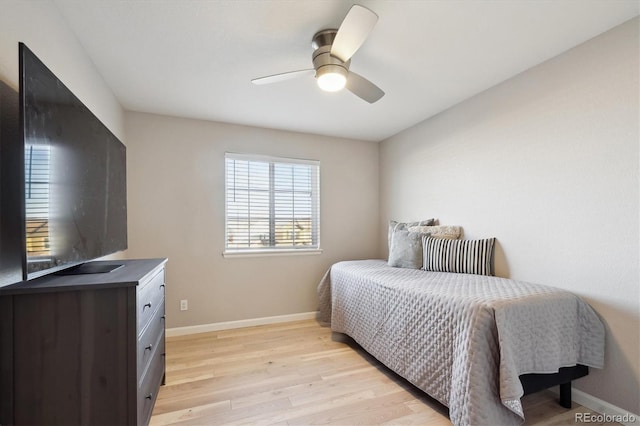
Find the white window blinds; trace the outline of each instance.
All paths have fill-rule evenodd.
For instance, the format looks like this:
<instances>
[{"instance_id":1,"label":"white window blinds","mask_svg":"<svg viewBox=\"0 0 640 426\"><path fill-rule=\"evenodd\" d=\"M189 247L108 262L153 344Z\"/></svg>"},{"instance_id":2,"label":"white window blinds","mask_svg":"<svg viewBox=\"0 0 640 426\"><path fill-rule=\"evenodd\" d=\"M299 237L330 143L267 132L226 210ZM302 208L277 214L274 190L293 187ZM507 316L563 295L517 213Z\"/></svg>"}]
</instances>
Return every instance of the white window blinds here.
<instances>
[{"instance_id":1,"label":"white window blinds","mask_svg":"<svg viewBox=\"0 0 640 426\"><path fill-rule=\"evenodd\" d=\"M319 162L315 161L242 155L228 153L225 157L226 191L226 235L225 252L237 251L319 249Z\"/></svg>"}]
</instances>

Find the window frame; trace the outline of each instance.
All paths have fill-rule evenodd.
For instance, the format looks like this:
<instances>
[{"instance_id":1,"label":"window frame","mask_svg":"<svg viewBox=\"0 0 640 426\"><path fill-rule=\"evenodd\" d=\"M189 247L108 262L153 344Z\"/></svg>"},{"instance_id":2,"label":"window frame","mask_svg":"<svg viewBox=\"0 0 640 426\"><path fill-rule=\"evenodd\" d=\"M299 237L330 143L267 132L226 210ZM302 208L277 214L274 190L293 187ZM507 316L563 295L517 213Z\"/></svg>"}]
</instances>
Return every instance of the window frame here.
<instances>
[{"instance_id":1,"label":"window frame","mask_svg":"<svg viewBox=\"0 0 640 426\"><path fill-rule=\"evenodd\" d=\"M224 159L224 247L222 253L224 257L251 257L293 255L310 255L322 253L320 236L321 232L320 169L320 160L314 160L263 155L225 152ZM310 247L293 248L289 246L280 248L276 246L237 248L228 248L229 229L228 200L228 178L227 161L228 159L241 161L266 162L270 164L269 168L271 169L273 163L316 166L315 180L312 184L312 227L315 226L317 230L315 237L317 244ZM269 190L270 198L269 206L270 212L269 222L274 222L273 211L273 189L271 186ZM270 242L275 231L270 226Z\"/></svg>"}]
</instances>

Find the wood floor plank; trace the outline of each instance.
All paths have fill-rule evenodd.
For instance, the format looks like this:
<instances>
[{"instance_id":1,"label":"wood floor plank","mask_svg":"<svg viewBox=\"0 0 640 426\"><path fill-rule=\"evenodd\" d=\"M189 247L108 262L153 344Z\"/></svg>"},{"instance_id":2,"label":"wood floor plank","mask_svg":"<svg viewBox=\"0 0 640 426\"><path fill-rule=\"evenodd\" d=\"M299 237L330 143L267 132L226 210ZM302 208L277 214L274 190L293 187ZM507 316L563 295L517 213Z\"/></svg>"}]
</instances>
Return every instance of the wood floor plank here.
<instances>
[{"instance_id":1,"label":"wood floor plank","mask_svg":"<svg viewBox=\"0 0 640 426\"><path fill-rule=\"evenodd\" d=\"M161 414L154 414L150 425L161 424L168 425L175 424L183 424L186 422L195 420L198 421L204 418L208 418L212 416L218 416L222 413L227 412L231 410L231 405L229 400L225 400L206 404L198 405L192 408L188 408L178 409Z\"/></svg>"},{"instance_id":2,"label":"wood floor plank","mask_svg":"<svg viewBox=\"0 0 640 426\"><path fill-rule=\"evenodd\" d=\"M353 346L313 320L300 321L166 338L166 385L161 388L151 420L151 425L232 425L236 424L281 425L331 424L336 425L411 425L442 426L451 425L446 408L389 370L357 346ZM555 394L545 391L522 398L527 426L575 424L575 413L591 412L576 405L570 410L560 407Z\"/></svg>"}]
</instances>

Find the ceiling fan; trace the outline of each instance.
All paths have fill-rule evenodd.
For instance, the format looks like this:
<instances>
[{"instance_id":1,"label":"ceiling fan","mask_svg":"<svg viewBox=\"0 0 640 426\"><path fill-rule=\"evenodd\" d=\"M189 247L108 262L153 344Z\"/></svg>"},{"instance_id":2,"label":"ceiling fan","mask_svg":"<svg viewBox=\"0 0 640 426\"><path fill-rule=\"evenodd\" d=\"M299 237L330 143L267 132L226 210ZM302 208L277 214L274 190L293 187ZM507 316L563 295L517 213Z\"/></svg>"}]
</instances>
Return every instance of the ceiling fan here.
<instances>
[{"instance_id":1,"label":"ceiling fan","mask_svg":"<svg viewBox=\"0 0 640 426\"><path fill-rule=\"evenodd\" d=\"M370 81L349 69L351 58L364 42L378 20L378 16L370 10L360 5L353 5L340 26L338 30L332 29L321 30L314 35L311 43L314 50L312 58L314 68L288 72L252 79L252 83L259 85L273 83L314 74L318 85L324 91L333 92L346 88L360 98L370 103L378 101L386 93Z\"/></svg>"}]
</instances>

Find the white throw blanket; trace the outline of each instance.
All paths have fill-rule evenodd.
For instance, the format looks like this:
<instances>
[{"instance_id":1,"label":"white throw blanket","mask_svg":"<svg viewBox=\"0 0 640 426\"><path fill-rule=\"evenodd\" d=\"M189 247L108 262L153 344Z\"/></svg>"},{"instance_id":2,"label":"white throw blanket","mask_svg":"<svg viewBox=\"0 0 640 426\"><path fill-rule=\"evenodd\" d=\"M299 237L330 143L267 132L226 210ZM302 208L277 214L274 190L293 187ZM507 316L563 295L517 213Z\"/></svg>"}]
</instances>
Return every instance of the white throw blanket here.
<instances>
[{"instance_id":1,"label":"white throw blanket","mask_svg":"<svg viewBox=\"0 0 640 426\"><path fill-rule=\"evenodd\" d=\"M581 364L602 369L604 358L604 326L589 305L573 294L556 288L495 277L464 274L442 273L389 267L384 260L344 261L333 265L319 284L320 319L331 324L331 330L346 334L388 367L448 407L451 421L456 425L502 425L523 423L524 417L520 400L524 392L518 375L530 373L556 373L559 368Z\"/></svg>"}]
</instances>

